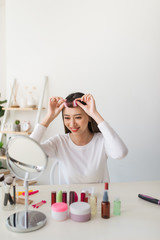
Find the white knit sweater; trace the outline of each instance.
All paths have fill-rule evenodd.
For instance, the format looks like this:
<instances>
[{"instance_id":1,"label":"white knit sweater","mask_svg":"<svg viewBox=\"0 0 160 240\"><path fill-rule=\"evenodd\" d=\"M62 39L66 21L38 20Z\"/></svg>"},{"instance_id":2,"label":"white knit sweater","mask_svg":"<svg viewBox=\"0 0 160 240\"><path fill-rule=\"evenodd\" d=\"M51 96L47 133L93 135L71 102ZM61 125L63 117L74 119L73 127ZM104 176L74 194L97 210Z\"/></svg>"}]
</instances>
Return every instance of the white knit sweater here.
<instances>
[{"instance_id":1,"label":"white knit sweater","mask_svg":"<svg viewBox=\"0 0 160 240\"><path fill-rule=\"evenodd\" d=\"M69 134L59 134L55 136L50 138L41 144L41 145L48 156L58 159L59 164L60 184L90 183L109 182L109 175L107 165L107 160L108 156L114 159L119 159L125 157L128 151L125 145L115 131L111 128L107 122L103 121L98 126L98 127L102 133L95 133L93 137L89 143L83 146L79 146L73 143L71 139ZM31 136L34 139L40 143L41 139L47 128L39 124L37 124Z\"/></svg>"}]
</instances>

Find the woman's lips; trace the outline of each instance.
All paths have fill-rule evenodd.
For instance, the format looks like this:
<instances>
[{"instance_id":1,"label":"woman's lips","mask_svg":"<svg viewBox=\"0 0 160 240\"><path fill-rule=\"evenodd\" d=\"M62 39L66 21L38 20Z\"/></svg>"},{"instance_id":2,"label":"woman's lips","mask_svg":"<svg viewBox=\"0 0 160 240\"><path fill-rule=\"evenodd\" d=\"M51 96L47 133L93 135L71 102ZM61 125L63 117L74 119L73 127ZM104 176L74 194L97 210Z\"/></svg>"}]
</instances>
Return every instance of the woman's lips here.
<instances>
[{"instance_id":1,"label":"woman's lips","mask_svg":"<svg viewBox=\"0 0 160 240\"><path fill-rule=\"evenodd\" d=\"M71 128L72 133L73 132L77 132L79 128L75 129Z\"/></svg>"}]
</instances>

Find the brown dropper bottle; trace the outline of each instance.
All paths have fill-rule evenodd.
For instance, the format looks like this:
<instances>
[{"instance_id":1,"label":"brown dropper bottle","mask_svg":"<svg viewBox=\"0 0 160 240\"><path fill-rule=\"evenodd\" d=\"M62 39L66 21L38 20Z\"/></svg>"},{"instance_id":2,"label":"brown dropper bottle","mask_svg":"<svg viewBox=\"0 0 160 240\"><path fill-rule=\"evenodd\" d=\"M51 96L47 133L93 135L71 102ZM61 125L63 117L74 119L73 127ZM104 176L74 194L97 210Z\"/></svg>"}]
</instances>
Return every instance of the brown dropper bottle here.
<instances>
[{"instance_id":1,"label":"brown dropper bottle","mask_svg":"<svg viewBox=\"0 0 160 240\"><path fill-rule=\"evenodd\" d=\"M105 188L103 196L103 200L101 204L101 217L106 219L110 218L110 203L108 197L108 190L107 192L108 188L108 183L105 183Z\"/></svg>"}]
</instances>

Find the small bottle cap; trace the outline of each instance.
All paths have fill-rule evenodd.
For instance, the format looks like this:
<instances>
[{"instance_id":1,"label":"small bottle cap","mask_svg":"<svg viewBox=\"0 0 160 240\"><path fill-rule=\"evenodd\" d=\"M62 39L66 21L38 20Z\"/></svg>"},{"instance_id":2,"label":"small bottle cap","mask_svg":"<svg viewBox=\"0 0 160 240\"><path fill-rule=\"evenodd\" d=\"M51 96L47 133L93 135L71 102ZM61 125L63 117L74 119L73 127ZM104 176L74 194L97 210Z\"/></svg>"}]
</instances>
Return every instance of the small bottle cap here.
<instances>
[{"instance_id":1,"label":"small bottle cap","mask_svg":"<svg viewBox=\"0 0 160 240\"><path fill-rule=\"evenodd\" d=\"M117 197L113 200L118 201L120 201L120 199L121 198Z\"/></svg>"},{"instance_id":2,"label":"small bottle cap","mask_svg":"<svg viewBox=\"0 0 160 240\"><path fill-rule=\"evenodd\" d=\"M108 182L105 182L104 187L105 190L108 190Z\"/></svg>"}]
</instances>

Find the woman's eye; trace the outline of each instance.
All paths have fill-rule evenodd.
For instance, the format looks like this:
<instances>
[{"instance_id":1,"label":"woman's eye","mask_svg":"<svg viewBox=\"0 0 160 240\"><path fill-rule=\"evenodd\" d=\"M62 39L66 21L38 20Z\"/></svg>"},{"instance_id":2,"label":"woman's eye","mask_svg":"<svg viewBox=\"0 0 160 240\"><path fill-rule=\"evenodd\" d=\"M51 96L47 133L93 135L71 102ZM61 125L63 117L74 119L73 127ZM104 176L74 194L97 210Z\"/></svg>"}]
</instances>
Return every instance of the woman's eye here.
<instances>
[{"instance_id":1,"label":"woman's eye","mask_svg":"<svg viewBox=\"0 0 160 240\"><path fill-rule=\"evenodd\" d=\"M81 117L76 117L76 119L81 119Z\"/></svg>"},{"instance_id":2,"label":"woman's eye","mask_svg":"<svg viewBox=\"0 0 160 240\"><path fill-rule=\"evenodd\" d=\"M71 118L65 117L64 118L64 119L69 120Z\"/></svg>"}]
</instances>

